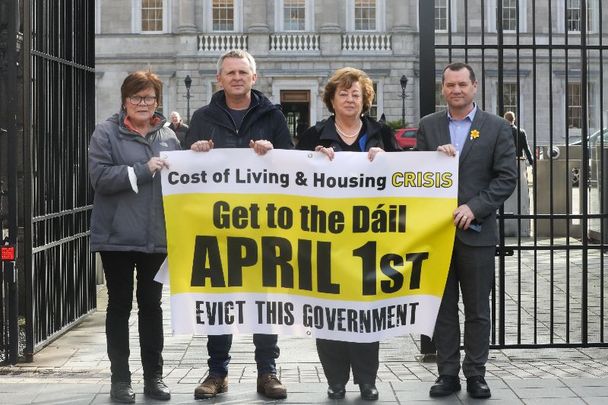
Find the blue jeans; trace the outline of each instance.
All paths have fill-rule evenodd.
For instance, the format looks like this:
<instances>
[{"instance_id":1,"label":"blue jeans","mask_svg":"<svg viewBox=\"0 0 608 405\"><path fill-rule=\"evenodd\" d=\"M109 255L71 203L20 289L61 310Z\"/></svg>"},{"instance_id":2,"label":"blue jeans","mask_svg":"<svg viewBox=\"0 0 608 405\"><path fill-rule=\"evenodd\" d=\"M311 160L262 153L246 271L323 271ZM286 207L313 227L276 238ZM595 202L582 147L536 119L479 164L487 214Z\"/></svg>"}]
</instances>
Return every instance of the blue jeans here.
<instances>
[{"instance_id":1,"label":"blue jeans","mask_svg":"<svg viewBox=\"0 0 608 405\"><path fill-rule=\"evenodd\" d=\"M229 353L232 343L232 334L224 335L209 335L207 345L209 358L208 360L209 374L223 377L228 374L228 367L231 357ZM253 334L253 342L255 346L255 359L259 375L267 373L276 373L276 365L275 360L280 356L280 350L277 344L278 336L269 334Z\"/></svg>"}]
</instances>

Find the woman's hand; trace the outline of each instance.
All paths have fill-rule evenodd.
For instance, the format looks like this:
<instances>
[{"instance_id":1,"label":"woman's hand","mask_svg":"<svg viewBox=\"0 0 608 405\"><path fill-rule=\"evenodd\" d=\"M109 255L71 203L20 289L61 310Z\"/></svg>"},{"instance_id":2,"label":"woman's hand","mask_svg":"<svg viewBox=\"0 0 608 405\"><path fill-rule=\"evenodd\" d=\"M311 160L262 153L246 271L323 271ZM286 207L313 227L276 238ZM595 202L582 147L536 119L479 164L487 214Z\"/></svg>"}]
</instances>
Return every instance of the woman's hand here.
<instances>
[{"instance_id":1,"label":"woman's hand","mask_svg":"<svg viewBox=\"0 0 608 405\"><path fill-rule=\"evenodd\" d=\"M165 159L158 157L152 157L147 163L148 168L153 176L157 171L163 170L161 169L165 168L169 168L169 166Z\"/></svg>"},{"instance_id":2,"label":"woman's hand","mask_svg":"<svg viewBox=\"0 0 608 405\"><path fill-rule=\"evenodd\" d=\"M326 155L329 159L331 162L334 158L335 154L333 147L329 147L327 148L320 145L315 146L315 150L316 152L320 152Z\"/></svg>"},{"instance_id":3,"label":"woman's hand","mask_svg":"<svg viewBox=\"0 0 608 405\"><path fill-rule=\"evenodd\" d=\"M269 151L273 149L273 146L271 142L266 140L255 140L257 141L250 140L249 146L254 150L256 154L260 155L264 155L265 154Z\"/></svg>"},{"instance_id":4,"label":"woman's hand","mask_svg":"<svg viewBox=\"0 0 608 405\"><path fill-rule=\"evenodd\" d=\"M451 144L444 144L446 145L441 145L437 147L437 151L442 152L448 156L452 157L455 156L456 156L456 148Z\"/></svg>"},{"instance_id":5,"label":"woman's hand","mask_svg":"<svg viewBox=\"0 0 608 405\"><path fill-rule=\"evenodd\" d=\"M214 148L214 144L212 140L201 140L196 142L191 145L191 150L198 152L207 152Z\"/></svg>"},{"instance_id":6,"label":"woman's hand","mask_svg":"<svg viewBox=\"0 0 608 405\"><path fill-rule=\"evenodd\" d=\"M368 150L368 158L370 162L374 160L375 156L379 153L383 153L384 151L382 148L378 147L373 147Z\"/></svg>"}]
</instances>

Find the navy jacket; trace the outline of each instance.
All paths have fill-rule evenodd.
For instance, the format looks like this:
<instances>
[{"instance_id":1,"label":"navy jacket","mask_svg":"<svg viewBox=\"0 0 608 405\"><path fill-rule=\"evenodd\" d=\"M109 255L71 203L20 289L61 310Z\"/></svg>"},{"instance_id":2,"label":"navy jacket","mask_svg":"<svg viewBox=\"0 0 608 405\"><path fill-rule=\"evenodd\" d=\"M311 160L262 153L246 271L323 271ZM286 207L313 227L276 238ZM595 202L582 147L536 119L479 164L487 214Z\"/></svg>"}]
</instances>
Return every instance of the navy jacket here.
<instances>
[{"instance_id":1,"label":"navy jacket","mask_svg":"<svg viewBox=\"0 0 608 405\"><path fill-rule=\"evenodd\" d=\"M189 149L192 144L199 140L213 140L215 148L248 148L250 140L269 140L276 149L293 149L293 144L285 118L279 107L273 104L260 92L252 89L252 102L242 121L240 128L237 127L229 112L226 104L224 91L222 90L214 94L209 104L195 111L192 117L189 129L186 135L185 148Z\"/></svg>"}]
</instances>

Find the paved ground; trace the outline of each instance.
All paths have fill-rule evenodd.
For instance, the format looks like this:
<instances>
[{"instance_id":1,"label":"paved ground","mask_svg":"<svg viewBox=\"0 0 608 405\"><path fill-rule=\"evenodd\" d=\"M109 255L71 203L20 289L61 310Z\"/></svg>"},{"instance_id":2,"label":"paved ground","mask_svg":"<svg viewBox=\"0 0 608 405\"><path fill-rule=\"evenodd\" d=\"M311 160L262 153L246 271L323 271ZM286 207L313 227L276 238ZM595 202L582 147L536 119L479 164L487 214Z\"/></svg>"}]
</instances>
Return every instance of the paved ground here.
<instances>
[{"instance_id":1,"label":"paved ground","mask_svg":"<svg viewBox=\"0 0 608 405\"><path fill-rule=\"evenodd\" d=\"M440 400L428 398L428 389L436 377L435 364L420 362L417 337L393 338L381 344L381 366L377 383L380 393L379 404L457 404L468 403L556 405L608 404L608 350L595 348L585 349L493 350L489 361L487 378L493 394L491 399L483 401L470 399L465 392ZM208 404L327 404L340 403L344 404L367 403L360 399L357 387L349 383L346 399L341 401L328 400L325 393L326 384L312 338L281 337L280 377L289 389L288 399L280 401L268 401L255 392L256 372L250 336L237 336L233 345L229 392L214 399L194 401L193 390L206 374L206 339L202 337L167 335L165 345L165 380L173 391L171 403ZM106 357L104 327L106 293L102 288L99 293L99 311L91 315L79 325L36 354L34 363L0 368L0 404L109 404L109 363ZM142 393L143 387L136 336L134 332L131 342L133 381L138 403L147 403ZM170 330L169 309L165 308L166 331ZM137 331L133 315L131 330Z\"/></svg>"}]
</instances>

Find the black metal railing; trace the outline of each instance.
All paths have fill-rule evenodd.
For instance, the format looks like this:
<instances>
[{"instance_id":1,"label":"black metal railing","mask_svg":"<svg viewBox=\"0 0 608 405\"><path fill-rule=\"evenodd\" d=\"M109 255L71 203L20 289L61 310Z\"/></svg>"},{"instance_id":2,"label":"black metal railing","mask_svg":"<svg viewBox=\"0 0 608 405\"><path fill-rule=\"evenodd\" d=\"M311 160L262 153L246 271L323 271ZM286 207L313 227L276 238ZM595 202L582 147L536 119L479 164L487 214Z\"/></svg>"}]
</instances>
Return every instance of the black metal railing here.
<instances>
[{"instance_id":1,"label":"black metal railing","mask_svg":"<svg viewBox=\"0 0 608 405\"><path fill-rule=\"evenodd\" d=\"M7 213L8 233L12 243L18 243L17 273L19 298L11 306L1 294L3 310L19 308L7 323L20 325L18 333L2 333L2 347L18 347L17 351L0 360L13 363L20 359L31 361L35 352L96 307L96 285L94 259L89 248L89 223L92 195L88 181L87 158L88 141L94 125L94 2L71 0L41 1L33 0L20 2L22 13L20 19L15 0L0 0L0 6L11 4L11 15L21 22L23 43L20 57L12 56L8 64L21 67L21 78L13 77L14 89L8 93L19 100L13 104L16 112L9 121L16 125L15 136L19 134L19 141L8 144L7 155L18 157L12 164L12 170L19 173L17 182L1 189L9 195L9 209ZM10 208L10 199L18 199L20 210Z\"/></svg>"},{"instance_id":2,"label":"black metal railing","mask_svg":"<svg viewBox=\"0 0 608 405\"><path fill-rule=\"evenodd\" d=\"M434 88L441 80L442 67L451 62L462 61L471 64L477 72L479 84L477 102L482 109L501 115L508 110L517 111L519 126L527 130L529 143L536 156L533 166L518 158L520 180L513 196L499 212L500 243L497 247L497 272L495 288L492 294L493 318L492 345L499 348L534 347L607 346L605 314L606 302L605 262L608 249L608 134L604 107L608 94L604 89L607 42L605 7L600 0L582 0L578 2L563 0L533 0L515 2L471 0L447 0L448 22L436 28L434 10L439 2L419 1L421 34L420 79L422 88ZM435 91L421 91L421 116L435 110Z\"/></svg>"}]
</instances>

